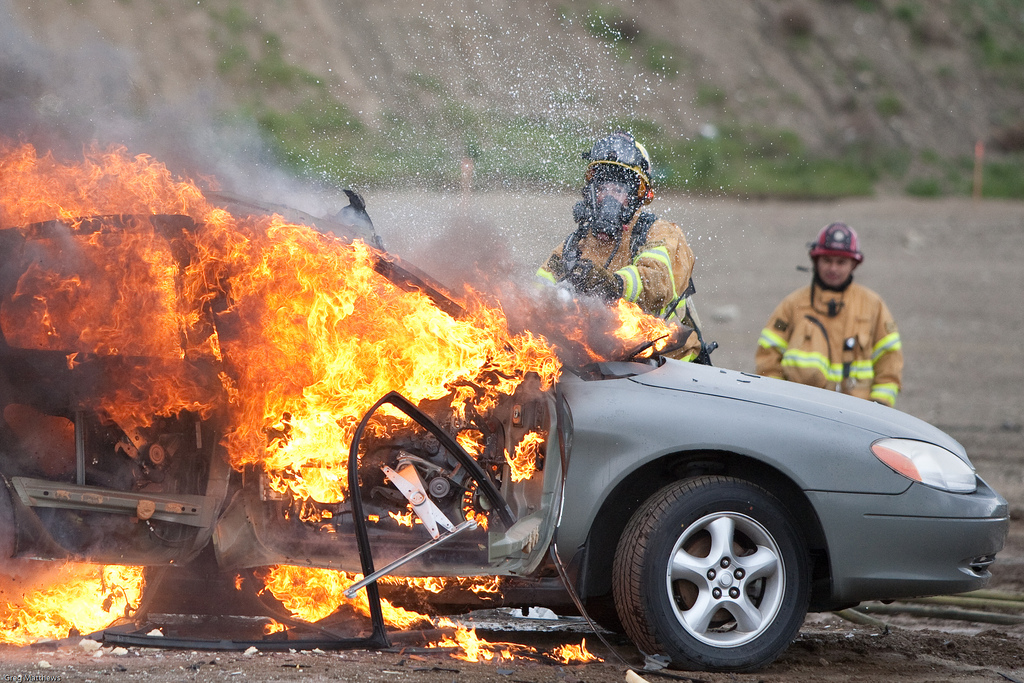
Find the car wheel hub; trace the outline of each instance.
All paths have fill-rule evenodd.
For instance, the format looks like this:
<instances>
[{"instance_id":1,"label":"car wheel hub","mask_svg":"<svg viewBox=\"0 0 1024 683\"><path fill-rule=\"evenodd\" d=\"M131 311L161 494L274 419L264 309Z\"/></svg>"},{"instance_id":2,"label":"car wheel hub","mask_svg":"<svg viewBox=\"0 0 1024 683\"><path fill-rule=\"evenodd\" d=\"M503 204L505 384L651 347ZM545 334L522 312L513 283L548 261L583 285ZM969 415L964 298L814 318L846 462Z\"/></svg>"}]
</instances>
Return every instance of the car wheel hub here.
<instances>
[{"instance_id":1,"label":"car wheel hub","mask_svg":"<svg viewBox=\"0 0 1024 683\"><path fill-rule=\"evenodd\" d=\"M666 585L677 620L688 633L701 642L718 647L737 647L754 640L770 626L781 608L785 589L785 573L781 552L773 536L762 524L748 516L731 512L718 512L703 517L687 527L676 541L669 556L666 574Z\"/></svg>"}]
</instances>

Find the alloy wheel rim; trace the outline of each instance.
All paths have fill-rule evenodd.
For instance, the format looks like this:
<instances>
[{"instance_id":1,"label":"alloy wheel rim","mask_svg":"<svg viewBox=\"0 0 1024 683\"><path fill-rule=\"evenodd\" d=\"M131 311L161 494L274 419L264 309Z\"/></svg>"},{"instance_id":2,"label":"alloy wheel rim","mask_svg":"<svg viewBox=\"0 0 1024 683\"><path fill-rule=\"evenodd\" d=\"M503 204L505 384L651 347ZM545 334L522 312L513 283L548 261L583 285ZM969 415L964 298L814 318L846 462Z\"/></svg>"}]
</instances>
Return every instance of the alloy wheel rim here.
<instances>
[{"instance_id":1,"label":"alloy wheel rim","mask_svg":"<svg viewBox=\"0 0 1024 683\"><path fill-rule=\"evenodd\" d=\"M772 535L761 523L745 515L733 512L716 512L703 517L688 526L679 537L672 548L666 570L666 586L675 616L682 627L699 642L718 647L739 647L754 640L770 627L781 609L785 592L785 566L779 546Z\"/></svg>"}]
</instances>

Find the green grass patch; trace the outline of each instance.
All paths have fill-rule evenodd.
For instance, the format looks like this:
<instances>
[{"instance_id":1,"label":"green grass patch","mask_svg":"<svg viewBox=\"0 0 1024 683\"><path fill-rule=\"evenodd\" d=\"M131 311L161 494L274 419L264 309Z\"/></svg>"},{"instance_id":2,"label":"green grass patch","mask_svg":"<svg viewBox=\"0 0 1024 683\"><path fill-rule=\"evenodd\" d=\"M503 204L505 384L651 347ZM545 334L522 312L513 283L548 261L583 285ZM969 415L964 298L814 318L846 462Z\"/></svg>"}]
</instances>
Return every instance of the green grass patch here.
<instances>
[{"instance_id":1,"label":"green grass patch","mask_svg":"<svg viewBox=\"0 0 1024 683\"><path fill-rule=\"evenodd\" d=\"M697 106L720 106L724 105L726 98L725 92L721 89L715 86L702 84L698 86L697 93L694 102Z\"/></svg>"},{"instance_id":2,"label":"green grass patch","mask_svg":"<svg viewBox=\"0 0 1024 683\"><path fill-rule=\"evenodd\" d=\"M905 191L907 195L918 197L938 197L945 194L939 179L932 177L917 177L910 180L905 186Z\"/></svg>"},{"instance_id":3,"label":"green grass patch","mask_svg":"<svg viewBox=\"0 0 1024 683\"><path fill-rule=\"evenodd\" d=\"M1024 21L1020 20L1024 12L1024 0L954 0L951 15L972 41L976 58L981 65L999 76L1005 83L1017 87L1024 87Z\"/></svg>"},{"instance_id":4,"label":"green grass patch","mask_svg":"<svg viewBox=\"0 0 1024 683\"><path fill-rule=\"evenodd\" d=\"M876 100L875 105L876 109L881 116L885 118L890 118L902 114L904 110L904 106L901 100L895 94L886 94L881 96Z\"/></svg>"},{"instance_id":5,"label":"green grass patch","mask_svg":"<svg viewBox=\"0 0 1024 683\"><path fill-rule=\"evenodd\" d=\"M755 128L725 128L715 139L668 140L655 122L635 119L614 120L597 130L530 117L503 118L496 112L481 114L450 103L426 124L390 116L379 130L366 128L346 107L334 101L322 100L284 113L264 109L253 114L282 161L299 175L340 186L458 188L462 158L474 158L474 185L479 188L576 189L580 184L585 163L579 155L598 137L617 129L631 130L652 154L655 190L682 191L700 195L792 199L818 199L872 195L879 181L897 185L915 197L964 196L971 195L972 159L945 159L928 149L919 156L928 169L915 176L908 176L912 156L908 150L851 148L840 158L824 158L808 153L796 132ZM984 197L1024 199L1024 154L984 165Z\"/></svg>"},{"instance_id":6,"label":"green grass patch","mask_svg":"<svg viewBox=\"0 0 1024 683\"><path fill-rule=\"evenodd\" d=\"M319 79L313 74L288 62L283 55L281 41L276 35L266 34L263 41L264 45L263 53L254 68L254 75L262 85L291 90L302 83L315 86L319 83Z\"/></svg>"},{"instance_id":7,"label":"green grass patch","mask_svg":"<svg viewBox=\"0 0 1024 683\"><path fill-rule=\"evenodd\" d=\"M929 148L921 151L920 156L921 162L931 165L937 165L941 164L942 160L939 154L933 149Z\"/></svg>"},{"instance_id":8,"label":"green grass patch","mask_svg":"<svg viewBox=\"0 0 1024 683\"><path fill-rule=\"evenodd\" d=\"M660 38L643 29L635 17L615 5L579 3L575 5L560 4L555 10L560 22L567 29L580 26L586 34L602 43L618 60L635 62L651 73L672 80L692 66L682 45L665 38Z\"/></svg>"},{"instance_id":9,"label":"green grass patch","mask_svg":"<svg viewBox=\"0 0 1024 683\"><path fill-rule=\"evenodd\" d=\"M646 47L646 68L652 72L659 73L670 79L674 78L684 71L686 67L685 60L680 50L674 45L666 41L656 40Z\"/></svg>"},{"instance_id":10,"label":"green grass patch","mask_svg":"<svg viewBox=\"0 0 1024 683\"><path fill-rule=\"evenodd\" d=\"M938 157L934 151L927 150L920 155L921 161L927 164L928 168L905 180L904 187L908 195L922 197L957 196L971 196L974 191L974 157L964 155L951 159ZM984 163L982 173L982 196L986 198L1024 200L1024 153L1013 153Z\"/></svg>"},{"instance_id":11,"label":"green grass patch","mask_svg":"<svg viewBox=\"0 0 1024 683\"><path fill-rule=\"evenodd\" d=\"M408 74L407 79L413 84L424 91L437 95L444 95L444 85L438 78L418 72Z\"/></svg>"},{"instance_id":12,"label":"green grass patch","mask_svg":"<svg viewBox=\"0 0 1024 683\"><path fill-rule=\"evenodd\" d=\"M250 55L243 45L237 44L234 44L223 47L220 51L217 67L218 71L223 75L239 70L242 66L250 63L251 59Z\"/></svg>"},{"instance_id":13,"label":"green grass patch","mask_svg":"<svg viewBox=\"0 0 1024 683\"><path fill-rule=\"evenodd\" d=\"M341 185L392 187L409 185L436 188L455 188L460 183L462 158L474 159L474 182L477 186L498 187L523 186L564 188L573 186L582 176L584 164L580 154L598 132L581 135L577 129L525 117L500 119L494 115L481 115L464 106L449 102L424 122L389 115L380 129L372 130L361 126L348 110L334 102L331 116L320 113L323 103L283 114L264 110L258 122L281 159L299 175Z\"/></svg>"},{"instance_id":14,"label":"green grass patch","mask_svg":"<svg viewBox=\"0 0 1024 683\"><path fill-rule=\"evenodd\" d=\"M256 21L251 15L247 13L243 6L237 2L233 2L223 11L219 11L212 9L208 10L210 15L217 23L222 28L231 36L235 38L239 37L256 25Z\"/></svg>"},{"instance_id":15,"label":"green grass patch","mask_svg":"<svg viewBox=\"0 0 1024 683\"><path fill-rule=\"evenodd\" d=\"M919 2L912 1L899 3L893 10L893 16L898 20L909 25L914 24L922 15L923 9Z\"/></svg>"},{"instance_id":16,"label":"green grass patch","mask_svg":"<svg viewBox=\"0 0 1024 683\"><path fill-rule=\"evenodd\" d=\"M980 49L985 65L996 68L1014 68L1024 65L1024 46L1017 44L1009 44L999 39L988 27L981 27L975 34L975 42Z\"/></svg>"},{"instance_id":17,"label":"green grass patch","mask_svg":"<svg viewBox=\"0 0 1024 683\"><path fill-rule=\"evenodd\" d=\"M982 196L988 198L1015 199L1024 199L1024 155L1016 155L1004 161L985 163L983 173Z\"/></svg>"},{"instance_id":18,"label":"green grass patch","mask_svg":"<svg viewBox=\"0 0 1024 683\"><path fill-rule=\"evenodd\" d=\"M817 198L871 195L877 175L875 170L860 163L855 158L839 159L814 158L806 153L797 135L792 132L750 128L725 130L718 138L686 140L666 148L657 147L655 166L657 181L661 186L704 194L750 197Z\"/></svg>"},{"instance_id":19,"label":"green grass patch","mask_svg":"<svg viewBox=\"0 0 1024 683\"><path fill-rule=\"evenodd\" d=\"M590 8L587 12L584 21L584 25L590 35L605 42L613 44L629 41L634 41L639 37L640 31L634 20L626 16L619 7L599 5Z\"/></svg>"}]
</instances>

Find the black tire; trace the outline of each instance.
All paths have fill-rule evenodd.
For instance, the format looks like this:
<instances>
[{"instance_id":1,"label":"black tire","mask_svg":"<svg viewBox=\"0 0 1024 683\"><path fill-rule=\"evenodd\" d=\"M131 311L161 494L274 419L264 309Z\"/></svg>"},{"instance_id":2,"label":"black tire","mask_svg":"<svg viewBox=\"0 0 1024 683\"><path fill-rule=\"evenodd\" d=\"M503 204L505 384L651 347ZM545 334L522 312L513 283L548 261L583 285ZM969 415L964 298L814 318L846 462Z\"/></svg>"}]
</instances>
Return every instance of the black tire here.
<instances>
[{"instance_id":1,"label":"black tire","mask_svg":"<svg viewBox=\"0 0 1024 683\"><path fill-rule=\"evenodd\" d=\"M784 505L764 489L745 481L727 477L709 476L675 482L654 494L632 517L618 543L613 569L613 593L618 614L628 635L644 654L666 654L677 669L739 672L757 670L775 660L795 637L806 615L809 596L809 562L806 545Z\"/></svg>"}]
</instances>

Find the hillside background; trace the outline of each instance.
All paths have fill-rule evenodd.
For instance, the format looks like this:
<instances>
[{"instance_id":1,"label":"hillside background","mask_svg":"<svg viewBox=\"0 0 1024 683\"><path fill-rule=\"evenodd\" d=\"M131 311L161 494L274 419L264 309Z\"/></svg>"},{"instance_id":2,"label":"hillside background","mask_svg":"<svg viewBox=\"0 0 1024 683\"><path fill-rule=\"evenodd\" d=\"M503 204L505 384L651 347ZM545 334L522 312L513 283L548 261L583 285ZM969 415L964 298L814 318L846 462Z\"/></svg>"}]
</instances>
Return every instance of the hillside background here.
<instances>
[{"instance_id":1,"label":"hillside background","mask_svg":"<svg viewBox=\"0 0 1024 683\"><path fill-rule=\"evenodd\" d=\"M275 176L330 187L459 187L463 159L472 159L474 188L566 189L577 184L588 139L621 126L632 128L653 153L659 186L709 196L806 198L874 195L958 196L971 194L976 142L985 144L984 193L993 197L1024 197L1024 0L676 0L488 3L465 0L0 0L0 134L70 155L92 140L154 155L181 173L216 176L224 186L253 190Z\"/></svg>"}]
</instances>

